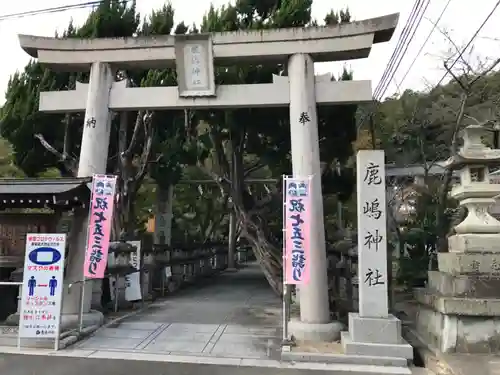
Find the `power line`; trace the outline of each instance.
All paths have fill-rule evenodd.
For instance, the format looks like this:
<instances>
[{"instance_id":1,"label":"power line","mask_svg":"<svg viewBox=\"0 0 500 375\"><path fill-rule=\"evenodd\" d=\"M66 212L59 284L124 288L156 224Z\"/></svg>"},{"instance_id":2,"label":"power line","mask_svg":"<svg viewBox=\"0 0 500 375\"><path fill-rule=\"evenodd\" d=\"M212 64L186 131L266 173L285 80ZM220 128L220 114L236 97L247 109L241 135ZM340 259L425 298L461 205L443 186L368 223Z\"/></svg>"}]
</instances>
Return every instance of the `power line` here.
<instances>
[{"instance_id":1,"label":"power line","mask_svg":"<svg viewBox=\"0 0 500 375\"><path fill-rule=\"evenodd\" d=\"M45 14L58 13L67 11L77 9L89 8L101 5L106 0L96 0L92 1L88 1L83 3L76 4L66 5L55 7L22 12L9 14L5 15L0 15L0 21L23 18L33 16ZM117 3L127 3L131 0L121 0Z\"/></svg>"},{"instance_id":2,"label":"power line","mask_svg":"<svg viewBox=\"0 0 500 375\"><path fill-rule=\"evenodd\" d=\"M465 47L463 49L458 55L454 62L448 68L450 71L453 67L463 55L465 53L472 43L476 38L482 29L490 19L500 5L500 0L499 0L495 5L488 15L476 31ZM443 81L447 75L448 74L448 70L447 70L439 81L435 86L434 88L438 87Z\"/></svg>"},{"instance_id":3,"label":"power line","mask_svg":"<svg viewBox=\"0 0 500 375\"><path fill-rule=\"evenodd\" d=\"M411 35L409 39L400 52L401 52L398 57L398 61L394 69L392 70L391 75L382 85L377 94L376 99L382 99L383 96L388 88L396 73L407 51L409 46L414 38L417 30L428 7L431 1L429 0L418 9L416 17L419 19L415 22L414 22L410 29Z\"/></svg>"},{"instance_id":4,"label":"power line","mask_svg":"<svg viewBox=\"0 0 500 375\"><path fill-rule=\"evenodd\" d=\"M374 97L377 97L381 86L385 81L390 73L397 55L399 54L399 51L404 43L406 43L406 41L410 27L414 22L414 18L419 8L421 0L416 0L401 33L399 37L396 45L390 58L386 68L384 71L382 76L377 86L374 91Z\"/></svg>"},{"instance_id":5,"label":"power line","mask_svg":"<svg viewBox=\"0 0 500 375\"><path fill-rule=\"evenodd\" d=\"M396 46L393 51L388 63L381 78L378 83L374 91L373 97L376 99L378 96L381 88L390 77L395 63L398 58L403 47L407 42L408 37L411 29L414 23L421 6L421 1L415 1L414 5L399 38Z\"/></svg>"},{"instance_id":6,"label":"power line","mask_svg":"<svg viewBox=\"0 0 500 375\"><path fill-rule=\"evenodd\" d=\"M437 27L438 24L442 18L446 11L452 0L448 0L445 6L437 19L434 23L432 28L424 42L407 70L399 83L401 86L404 81L420 55L424 48L427 43Z\"/></svg>"},{"instance_id":7,"label":"power line","mask_svg":"<svg viewBox=\"0 0 500 375\"><path fill-rule=\"evenodd\" d=\"M406 51L414 36L417 29L430 2L430 0L423 4L420 0L416 0L414 5L403 29L397 44L391 56L388 66L385 70L382 77L377 86L374 92L374 99L377 100L377 96L382 96L389 85L385 83L391 82L404 56L399 53L403 50ZM358 126L358 130L362 127L367 118L374 114L375 108L373 108L370 112L363 116ZM394 69L390 72L392 66L394 66L395 57L399 59ZM407 38L412 29L413 31L409 41ZM382 92L381 90L385 85L385 88ZM416 27L414 27L417 17Z\"/></svg>"},{"instance_id":8,"label":"power line","mask_svg":"<svg viewBox=\"0 0 500 375\"><path fill-rule=\"evenodd\" d=\"M467 44L463 49L463 50L459 52L458 56L448 69L452 68L454 66L467 50L478 35L482 29L490 19L500 5L500 0L495 4L495 5L488 15L483 21L479 27L475 32ZM358 127L358 131L360 129L364 122L368 117L373 118L371 117L374 113L374 109L370 113L365 115L360 122ZM440 86L442 82L448 73L448 70L447 70L443 76L439 81L430 91L435 89ZM437 27L437 22L435 24Z\"/></svg>"},{"instance_id":9,"label":"power line","mask_svg":"<svg viewBox=\"0 0 500 375\"><path fill-rule=\"evenodd\" d=\"M431 0L427 1L423 7L423 9L418 16L419 17L412 31L412 33L408 42L405 46L400 56L400 58L395 68L392 73L391 78L391 79L386 81L385 85L382 90L379 94L379 99L382 99L383 96L387 90L397 71L398 70L401 63L406 54L407 50L414 38L417 30L420 25L424 15L425 14L430 3L430 1Z\"/></svg>"}]
</instances>

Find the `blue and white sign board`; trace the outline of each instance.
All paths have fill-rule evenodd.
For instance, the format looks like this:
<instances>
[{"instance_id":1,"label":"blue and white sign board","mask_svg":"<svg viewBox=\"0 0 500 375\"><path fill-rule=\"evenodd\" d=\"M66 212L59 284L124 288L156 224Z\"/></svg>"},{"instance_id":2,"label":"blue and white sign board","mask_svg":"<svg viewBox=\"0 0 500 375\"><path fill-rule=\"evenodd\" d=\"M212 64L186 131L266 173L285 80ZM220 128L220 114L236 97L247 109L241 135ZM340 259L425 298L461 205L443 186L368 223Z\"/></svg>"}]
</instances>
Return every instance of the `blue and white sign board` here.
<instances>
[{"instance_id":1,"label":"blue and white sign board","mask_svg":"<svg viewBox=\"0 0 500 375\"><path fill-rule=\"evenodd\" d=\"M39 339L50 338L55 339L59 337L59 329L62 305L62 298L66 236L65 234L46 234L35 233L26 235L26 249L24 267L19 329L19 338L35 338Z\"/></svg>"}]
</instances>

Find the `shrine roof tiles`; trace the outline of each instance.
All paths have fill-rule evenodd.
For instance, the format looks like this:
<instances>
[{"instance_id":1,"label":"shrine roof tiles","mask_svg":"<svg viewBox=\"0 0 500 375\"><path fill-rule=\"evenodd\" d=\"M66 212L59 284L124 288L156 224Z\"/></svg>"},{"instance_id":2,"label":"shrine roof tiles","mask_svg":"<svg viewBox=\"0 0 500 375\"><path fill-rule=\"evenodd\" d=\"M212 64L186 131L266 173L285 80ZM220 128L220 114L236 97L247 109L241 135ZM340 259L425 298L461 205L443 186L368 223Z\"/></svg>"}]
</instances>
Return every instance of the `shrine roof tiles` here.
<instances>
[{"instance_id":1,"label":"shrine roof tiles","mask_svg":"<svg viewBox=\"0 0 500 375\"><path fill-rule=\"evenodd\" d=\"M19 208L51 208L58 207L68 209L77 206L83 206L89 202L92 178L69 178L47 179L27 179L0 179L0 209Z\"/></svg>"},{"instance_id":2,"label":"shrine roof tiles","mask_svg":"<svg viewBox=\"0 0 500 375\"><path fill-rule=\"evenodd\" d=\"M58 179L0 179L0 195L35 195L39 194L44 195L48 195L59 194L71 191L92 182L92 178L60 178Z\"/></svg>"}]
</instances>

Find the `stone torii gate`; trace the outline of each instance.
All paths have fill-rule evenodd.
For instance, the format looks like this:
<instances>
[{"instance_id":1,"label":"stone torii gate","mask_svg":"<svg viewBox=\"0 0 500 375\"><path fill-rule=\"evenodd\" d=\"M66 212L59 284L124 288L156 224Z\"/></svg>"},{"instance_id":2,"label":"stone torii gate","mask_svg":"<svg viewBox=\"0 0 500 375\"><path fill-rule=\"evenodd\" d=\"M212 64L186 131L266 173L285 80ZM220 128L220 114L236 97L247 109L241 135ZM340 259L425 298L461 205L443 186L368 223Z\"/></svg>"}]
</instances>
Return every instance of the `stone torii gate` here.
<instances>
[{"instance_id":1,"label":"stone torii gate","mask_svg":"<svg viewBox=\"0 0 500 375\"><path fill-rule=\"evenodd\" d=\"M161 110L191 108L289 107L293 173L297 176L311 176L320 179L320 163L316 105L334 105L367 102L372 100L371 81L331 81L329 75L315 77L313 63L348 60L368 57L373 43L389 41L397 25L398 13L386 16L329 27L316 27L258 31L245 31L177 36L160 36L141 38L63 39L19 35L20 43L25 51L41 63L54 69L70 71L90 71L90 84L78 84L73 91L41 92L39 110L45 112L86 112L79 161L78 177L90 176L95 173L105 173L109 142L111 111ZM312 198L310 254L310 283L300 287L300 321L290 323L289 330L297 339L330 340L339 336L341 325L331 321L328 306L325 242L321 183L312 183ZM214 64L253 62L288 63L288 76L273 76L273 83L245 85L215 85ZM113 82L116 69L133 68L163 68L176 66L178 77L178 87L128 87L126 82ZM84 236L80 235L80 244L72 249L75 253L67 270L68 282L74 282L82 279L85 245ZM75 315L79 309L78 293L64 296L63 314ZM90 312L90 290L85 292L84 311Z\"/></svg>"}]
</instances>

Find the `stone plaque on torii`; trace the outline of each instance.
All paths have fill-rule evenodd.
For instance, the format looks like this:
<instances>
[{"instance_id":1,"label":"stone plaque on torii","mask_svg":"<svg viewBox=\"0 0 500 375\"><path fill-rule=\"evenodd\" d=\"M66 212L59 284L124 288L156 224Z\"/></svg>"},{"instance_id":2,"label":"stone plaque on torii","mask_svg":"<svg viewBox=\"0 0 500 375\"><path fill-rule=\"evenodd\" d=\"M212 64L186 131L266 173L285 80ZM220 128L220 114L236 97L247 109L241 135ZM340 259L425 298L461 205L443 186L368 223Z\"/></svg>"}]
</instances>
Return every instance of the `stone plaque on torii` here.
<instances>
[{"instance_id":1,"label":"stone plaque on torii","mask_svg":"<svg viewBox=\"0 0 500 375\"><path fill-rule=\"evenodd\" d=\"M342 324L330 320L327 294L326 253L325 246L317 116L317 105L335 105L368 102L372 100L371 81L332 81L330 75L314 76L314 62L340 61L368 57L373 43L389 41L397 25L398 13L382 17L333 26L251 31L245 31L176 36L171 35L140 38L70 39L49 38L21 35L20 42L24 50L41 63L54 69L72 71L90 71L89 84L78 83L73 91L40 93L40 111L65 113L72 112L85 112L78 176L90 176L96 173L105 173L109 142L111 111L230 108L289 107L293 174L297 176L313 176L312 190L311 227L316 229L312 233L310 258L311 276L310 283L300 287L300 321L291 322L288 329L297 339L328 340L339 338ZM287 63L288 76L273 76L272 82L263 84L215 85L214 64L256 62ZM163 69L176 66L179 77L178 87L127 87L127 82L113 82L116 69L135 69ZM77 264L83 262L85 246L83 242L72 260L77 265L68 267L68 281L81 280L82 268ZM79 300L65 295L63 313L70 314L78 311ZM84 311L90 311L90 300L84 300Z\"/></svg>"}]
</instances>

